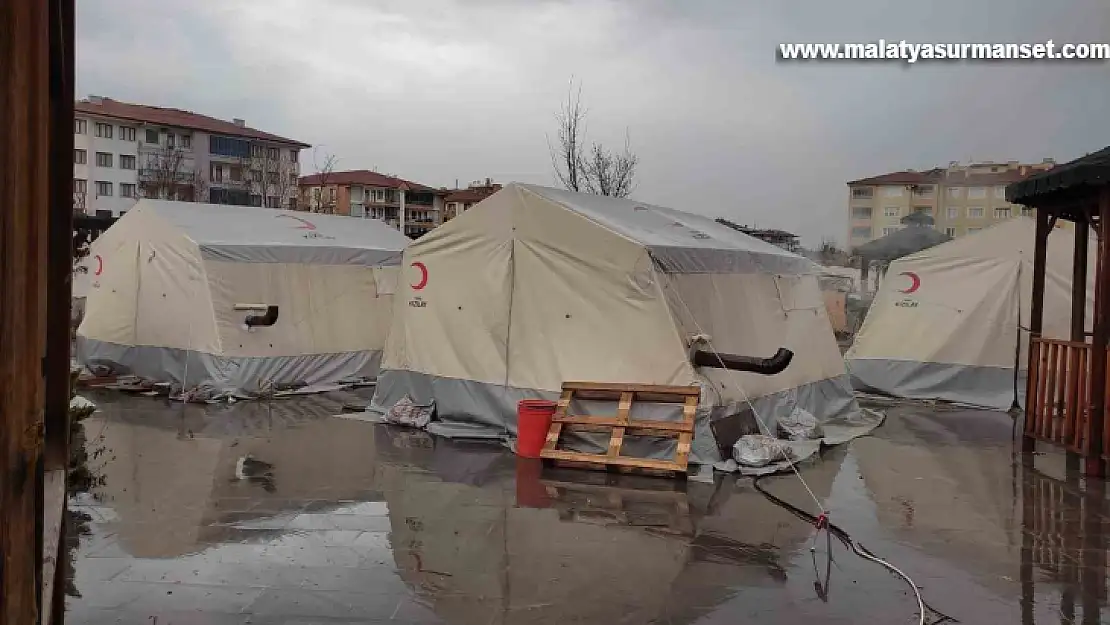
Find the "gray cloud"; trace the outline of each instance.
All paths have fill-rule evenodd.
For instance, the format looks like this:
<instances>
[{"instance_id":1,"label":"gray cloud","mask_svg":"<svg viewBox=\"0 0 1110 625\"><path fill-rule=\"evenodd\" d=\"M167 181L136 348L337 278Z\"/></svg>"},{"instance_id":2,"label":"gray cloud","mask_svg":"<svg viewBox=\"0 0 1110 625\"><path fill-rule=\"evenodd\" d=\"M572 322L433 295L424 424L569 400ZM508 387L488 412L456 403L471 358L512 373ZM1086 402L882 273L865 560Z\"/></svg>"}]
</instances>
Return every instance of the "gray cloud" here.
<instances>
[{"instance_id":1,"label":"gray cloud","mask_svg":"<svg viewBox=\"0 0 1110 625\"><path fill-rule=\"evenodd\" d=\"M343 168L372 167L439 187L484 177L552 184L545 134L552 131L552 116L572 76L581 80L593 138L621 142L627 127L641 161L637 198L701 213L796 231L813 244L824 236L845 238L845 180L906 167L924 168L956 159L1069 158L1110 144L1104 118L1110 98L1109 65L1050 63L1005 64L777 63L777 43L908 39L921 42L1110 41L1110 14L1103 0L1019 0L937 1L912 5L884 0L750 2L635 0L223 0L88 0L78 3L78 92L191 109L223 117L243 117L256 127L302 139L338 156Z\"/></svg>"}]
</instances>

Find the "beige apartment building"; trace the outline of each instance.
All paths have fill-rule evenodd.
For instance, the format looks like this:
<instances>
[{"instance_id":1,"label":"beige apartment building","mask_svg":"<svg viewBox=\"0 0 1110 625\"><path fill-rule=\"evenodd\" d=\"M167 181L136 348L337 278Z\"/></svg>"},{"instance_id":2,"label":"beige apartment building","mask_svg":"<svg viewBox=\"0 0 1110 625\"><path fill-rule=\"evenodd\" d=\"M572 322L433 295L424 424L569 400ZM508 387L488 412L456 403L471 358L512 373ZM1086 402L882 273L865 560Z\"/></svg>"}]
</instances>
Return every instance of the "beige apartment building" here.
<instances>
[{"instance_id":1,"label":"beige apartment building","mask_svg":"<svg viewBox=\"0 0 1110 625\"><path fill-rule=\"evenodd\" d=\"M447 189L439 189L369 170L354 170L313 174L300 178L299 185L301 199L298 207L303 210L385 221L411 238L422 236L441 223L445 196L449 194Z\"/></svg>"},{"instance_id":2,"label":"beige apartment building","mask_svg":"<svg viewBox=\"0 0 1110 625\"><path fill-rule=\"evenodd\" d=\"M924 171L900 171L848 182L848 233L849 249L891 233L903 227L900 219L914 212L928 214L934 218L936 228L953 237L965 235L1014 216L1031 215L1033 209L1008 203L1005 197L1005 187L1037 172L1053 168L1054 159L1044 159L1040 164L1024 164L1014 161L1003 163L983 162L964 165L954 161L946 168L936 168Z\"/></svg>"}]
</instances>

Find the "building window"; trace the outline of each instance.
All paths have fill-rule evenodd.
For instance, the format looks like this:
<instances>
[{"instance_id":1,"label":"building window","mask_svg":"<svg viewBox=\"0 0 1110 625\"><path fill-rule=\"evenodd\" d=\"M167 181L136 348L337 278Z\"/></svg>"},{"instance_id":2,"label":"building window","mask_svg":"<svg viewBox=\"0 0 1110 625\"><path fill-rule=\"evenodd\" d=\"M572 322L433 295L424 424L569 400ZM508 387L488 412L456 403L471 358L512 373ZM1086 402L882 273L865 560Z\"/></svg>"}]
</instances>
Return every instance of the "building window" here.
<instances>
[{"instance_id":1,"label":"building window","mask_svg":"<svg viewBox=\"0 0 1110 625\"><path fill-rule=\"evenodd\" d=\"M995 197L1001 199L1005 199L1005 195L1006 185L1001 185L994 188Z\"/></svg>"},{"instance_id":2,"label":"building window","mask_svg":"<svg viewBox=\"0 0 1110 625\"><path fill-rule=\"evenodd\" d=\"M869 199L873 197L873 189L868 187L866 188L853 188L851 192L852 198L865 199Z\"/></svg>"},{"instance_id":3,"label":"building window","mask_svg":"<svg viewBox=\"0 0 1110 625\"><path fill-rule=\"evenodd\" d=\"M110 139L113 138L113 127L111 124L103 123L95 123L95 131L97 137Z\"/></svg>"},{"instance_id":4,"label":"building window","mask_svg":"<svg viewBox=\"0 0 1110 625\"><path fill-rule=\"evenodd\" d=\"M113 182L99 181L96 184L96 191L97 197L111 197L113 194Z\"/></svg>"},{"instance_id":5,"label":"building window","mask_svg":"<svg viewBox=\"0 0 1110 625\"><path fill-rule=\"evenodd\" d=\"M351 204L350 209L350 215L353 217L365 217L365 207L361 204Z\"/></svg>"},{"instance_id":6,"label":"building window","mask_svg":"<svg viewBox=\"0 0 1110 625\"><path fill-rule=\"evenodd\" d=\"M175 147L175 135L172 133L166 133L166 147L171 149Z\"/></svg>"},{"instance_id":7,"label":"building window","mask_svg":"<svg viewBox=\"0 0 1110 625\"><path fill-rule=\"evenodd\" d=\"M76 194L82 194L82 195L87 193L87 179L74 179L73 184L73 192Z\"/></svg>"},{"instance_id":8,"label":"building window","mask_svg":"<svg viewBox=\"0 0 1110 625\"><path fill-rule=\"evenodd\" d=\"M981 199L986 197L986 187L969 187L967 190L967 197L970 199Z\"/></svg>"},{"instance_id":9,"label":"building window","mask_svg":"<svg viewBox=\"0 0 1110 625\"><path fill-rule=\"evenodd\" d=\"M87 163L87 151L83 149L74 149L74 163L82 165Z\"/></svg>"},{"instance_id":10,"label":"building window","mask_svg":"<svg viewBox=\"0 0 1110 625\"><path fill-rule=\"evenodd\" d=\"M187 149L191 149L191 135L184 134L180 136L181 142L181 147Z\"/></svg>"},{"instance_id":11,"label":"building window","mask_svg":"<svg viewBox=\"0 0 1110 625\"><path fill-rule=\"evenodd\" d=\"M262 196L258 194L252 194L250 198L250 205L256 207L261 207L263 202Z\"/></svg>"},{"instance_id":12,"label":"building window","mask_svg":"<svg viewBox=\"0 0 1110 625\"><path fill-rule=\"evenodd\" d=\"M255 158L262 158L264 154L264 150L263 146L259 145L253 145L251 148L251 156Z\"/></svg>"},{"instance_id":13,"label":"building window","mask_svg":"<svg viewBox=\"0 0 1110 625\"><path fill-rule=\"evenodd\" d=\"M147 129L145 132L146 138L146 142L152 144L159 144L159 132L155 129Z\"/></svg>"},{"instance_id":14,"label":"building window","mask_svg":"<svg viewBox=\"0 0 1110 625\"><path fill-rule=\"evenodd\" d=\"M984 216L984 207L969 207L967 210L967 217L974 219L982 219Z\"/></svg>"},{"instance_id":15,"label":"building window","mask_svg":"<svg viewBox=\"0 0 1110 625\"><path fill-rule=\"evenodd\" d=\"M889 227L883 227L883 237L897 232L900 228L896 226Z\"/></svg>"},{"instance_id":16,"label":"building window","mask_svg":"<svg viewBox=\"0 0 1110 625\"><path fill-rule=\"evenodd\" d=\"M1010 207L1005 207L1003 208L994 208L994 215L995 219L1007 219L1012 216Z\"/></svg>"},{"instance_id":17,"label":"building window","mask_svg":"<svg viewBox=\"0 0 1110 625\"><path fill-rule=\"evenodd\" d=\"M295 163L299 162L298 161L298 150L294 149L290 151L290 162Z\"/></svg>"},{"instance_id":18,"label":"building window","mask_svg":"<svg viewBox=\"0 0 1110 625\"><path fill-rule=\"evenodd\" d=\"M954 227L948 227L946 228L945 229L945 234L950 237L956 237L956 228Z\"/></svg>"},{"instance_id":19,"label":"building window","mask_svg":"<svg viewBox=\"0 0 1110 625\"><path fill-rule=\"evenodd\" d=\"M210 154L244 158L248 157L251 153L251 147L249 142L245 140L230 137L216 136L214 135L209 137L209 147Z\"/></svg>"},{"instance_id":20,"label":"building window","mask_svg":"<svg viewBox=\"0 0 1110 625\"><path fill-rule=\"evenodd\" d=\"M279 148L267 148L267 158L270 160L275 161L279 160Z\"/></svg>"},{"instance_id":21,"label":"building window","mask_svg":"<svg viewBox=\"0 0 1110 625\"><path fill-rule=\"evenodd\" d=\"M109 218L113 216L111 210L103 209L97 209L94 214L98 217L107 217Z\"/></svg>"},{"instance_id":22,"label":"building window","mask_svg":"<svg viewBox=\"0 0 1110 625\"><path fill-rule=\"evenodd\" d=\"M75 134L82 134L82 135L87 133L87 120L81 119L75 119L74 124L74 130Z\"/></svg>"},{"instance_id":23,"label":"building window","mask_svg":"<svg viewBox=\"0 0 1110 625\"><path fill-rule=\"evenodd\" d=\"M136 169L136 156L130 155L120 155L119 161L119 165L121 169L125 169L132 170Z\"/></svg>"},{"instance_id":24,"label":"building window","mask_svg":"<svg viewBox=\"0 0 1110 625\"><path fill-rule=\"evenodd\" d=\"M934 191L934 187L931 185L921 185L913 187L913 195L917 197L928 197L933 195Z\"/></svg>"},{"instance_id":25,"label":"building window","mask_svg":"<svg viewBox=\"0 0 1110 625\"><path fill-rule=\"evenodd\" d=\"M289 176L289 184L295 186L298 182L298 178L296 173L290 173Z\"/></svg>"},{"instance_id":26,"label":"building window","mask_svg":"<svg viewBox=\"0 0 1110 625\"><path fill-rule=\"evenodd\" d=\"M883 195L886 197L902 197L904 189L902 186L887 186L883 188Z\"/></svg>"},{"instance_id":27,"label":"building window","mask_svg":"<svg viewBox=\"0 0 1110 625\"><path fill-rule=\"evenodd\" d=\"M957 198L961 197L962 187L949 187L948 190L948 197L953 198Z\"/></svg>"},{"instance_id":28,"label":"building window","mask_svg":"<svg viewBox=\"0 0 1110 625\"><path fill-rule=\"evenodd\" d=\"M958 219L960 210L958 207L948 207L946 214L948 219Z\"/></svg>"},{"instance_id":29,"label":"building window","mask_svg":"<svg viewBox=\"0 0 1110 625\"><path fill-rule=\"evenodd\" d=\"M113 155L110 153L100 152L96 152L96 167L102 167L111 168L113 165Z\"/></svg>"},{"instance_id":30,"label":"building window","mask_svg":"<svg viewBox=\"0 0 1110 625\"><path fill-rule=\"evenodd\" d=\"M297 199L295 196L289 198L288 205L289 210L297 210Z\"/></svg>"},{"instance_id":31,"label":"building window","mask_svg":"<svg viewBox=\"0 0 1110 625\"><path fill-rule=\"evenodd\" d=\"M280 205L277 196L266 196L266 208L279 208Z\"/></svg>"},{"instance_id":32,"label":"building window","mask_svg":"<svg viewBox=\"0 0 1110 625\"><path fill-rule=\"evenodd\" d=\"M270 171L272 172L267 172L267 176L266 176L268 184L279 184L279 176L277 172Z\"/></svg>"},{"instance_id":33,"label":"building window","mask_svg":"<svg viewBox=\"0 0 1110 625\"><path fill-rule=\"evenodd\" d=\"M884 208L884 216L889 217L896 217L900 216L900 208L896 206L888 206ZM457 203L456 205L455 205L457 210Z\"/></svg>"},{"instance_id":34,"label":"building window","mask_svg":"<svg viewBox=\"0 0 1110 625\"><path fill-rule=\"evenodd\" d=\"M136 141L136 129L132 127L120 126L119 129L119 139L127 141Z\"/></svg>"},{"instance_id":35,"label":"building window","mask_svg":"<svg viewBox=\"0 0 1110 625\"><path fill-rule=\"evenodd\" d=\"M980 227L969 227L967 231L969 235L970 234L981 231L983 229Z\"/></svg>"},{"instance_id":36,"label":"building window","mask_svg":"<svg viewBox=\"0 0 1110 625\"><path fill-rule=\"evenodd\" d=\"M919 214L923 214L927 215L932 216L933 212L932 208L928 206L914 206L914 212Z\"/></svg>"},{"instance_id":37,"label":"building window","mask_svg":"<svg viewBox=\"0 0 1110 625\"><path fill-rule=\"evenodd\" d=\"M234 182L241 182L243 179L243 175L242 166L232 165L229 170L229 179Z\"/></svg>"},{"instance_id":38,"label":"building window","mask_svg":"<svg viewBox=\"0 0 1110 625\"><path fill-rule=\"evenodd\" d=\"M212 164L210 171L210 178L213 182L222 183L223 181L224 170L222 165L216 164Z\"/></svg>"},{"instance_id":39,"label":"building window","mask_svg":"<svg viewBox=\"0 0 1110 625\"><path fill-rule=\"evenodd\" d=\"M254 182L259 182L259 183L263 181L263 172L259 169L251 169L251 177ZM258 205L261 206L261 204Z\"/></svg>"},{"instance_id":40,"label":"building window","mask_svg":"<svg viewBox=\"0 0 1110 625\"><path fill-rule=\"evenodd\" d=\"M1034 217L1034 209L1030 207L1021 207L1021 215L1024 217Z\"/></svg>"},{"instance_id":41,"label":"building window","mask_svg":"<svg viewBox=\"0 0 1110 625\"><path fill-rule=\"evenodd\" d=\"M120 185L120 196L127 198L137 198L136 184L122 183Z\"/></svg>"}]
</instances>

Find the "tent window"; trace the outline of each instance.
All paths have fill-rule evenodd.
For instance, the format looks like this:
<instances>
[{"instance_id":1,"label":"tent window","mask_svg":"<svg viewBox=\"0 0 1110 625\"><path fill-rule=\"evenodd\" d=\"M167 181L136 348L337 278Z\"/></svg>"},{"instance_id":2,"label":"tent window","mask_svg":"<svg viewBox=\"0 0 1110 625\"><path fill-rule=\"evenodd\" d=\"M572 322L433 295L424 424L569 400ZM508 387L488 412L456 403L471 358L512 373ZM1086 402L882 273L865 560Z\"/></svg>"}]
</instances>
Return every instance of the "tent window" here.
<instances>
[{"instance_id":1,"label":"tent window","mask_svg":"<svg viewBox=\"0 0 1110 625\"><path fill-rule=\"evenodd\" d=\"M801 276L787 276L775 275L774 280L783 312L788 312L800 310L813 310L825 306L816 280Z\"/></svg>"}]
</instances>

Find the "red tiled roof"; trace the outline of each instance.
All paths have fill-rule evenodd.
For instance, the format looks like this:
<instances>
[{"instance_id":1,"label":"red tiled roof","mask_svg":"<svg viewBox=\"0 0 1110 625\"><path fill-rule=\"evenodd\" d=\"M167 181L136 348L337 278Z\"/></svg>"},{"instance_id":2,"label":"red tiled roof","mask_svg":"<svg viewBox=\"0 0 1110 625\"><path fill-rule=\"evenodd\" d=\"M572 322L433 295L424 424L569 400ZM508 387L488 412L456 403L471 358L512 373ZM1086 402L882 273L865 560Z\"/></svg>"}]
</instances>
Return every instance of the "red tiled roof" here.
<instances>
[{"instance_id":1,"label":"red tiled roof","mask_svg":"<svg viewBox=\"0 0 1110 625\"><path fill-rule=\"evenodd\" d=\"M128 103L104 97L98 104L84 99L75 103L75 112L145 123L179 127L206 132L231 136L257 139L307 148L312 146L305 143L247 127L239 126L232 122L219 119L184 110Z\"/></svg>"},{"instance_id":2,"label":"red tiled roof","mask_svg":"<svg viewBox=\"0 0 1110 625\"><path fill-rule=\"evenodd\" d=\"M307 186L312 186L324 184L345 186L352 185L361 185L384 188L443 193L447 192L421 184L367 170L352 170L305 176L300 179L300 185Z\"/></svg>"},{"instance_id":3,"label":"red tiled roof","mask_svg":"<svg viewBox=\"0 0 1110 625\"><path fill-rule=\"evenodd\" d=\"M848 182L849 185L886 185L909 184L942 184L952 186L986 186L1008 184L1020 181L1032 175L1045 170L1042 164L1038 170L1034 166L1023 164L1000 172L986 173L969 173L965 170L947 170L938 168L922 172L908 171L894 172ZM976 167L991 166L987 164Z\"/></svg>"},{"instance_id":4,"label":"red tiled roof","mask_svg":"<svg viewBox=\"0 0 1110 625\"><path fill-rule=\"evenodd\" d=\"M472 188L470 189L460 189L452 190L445 198L445 202L478 202L490 196L498 190L498 188L486 188L476 189Z\"/></svg>"}]
</instances>

